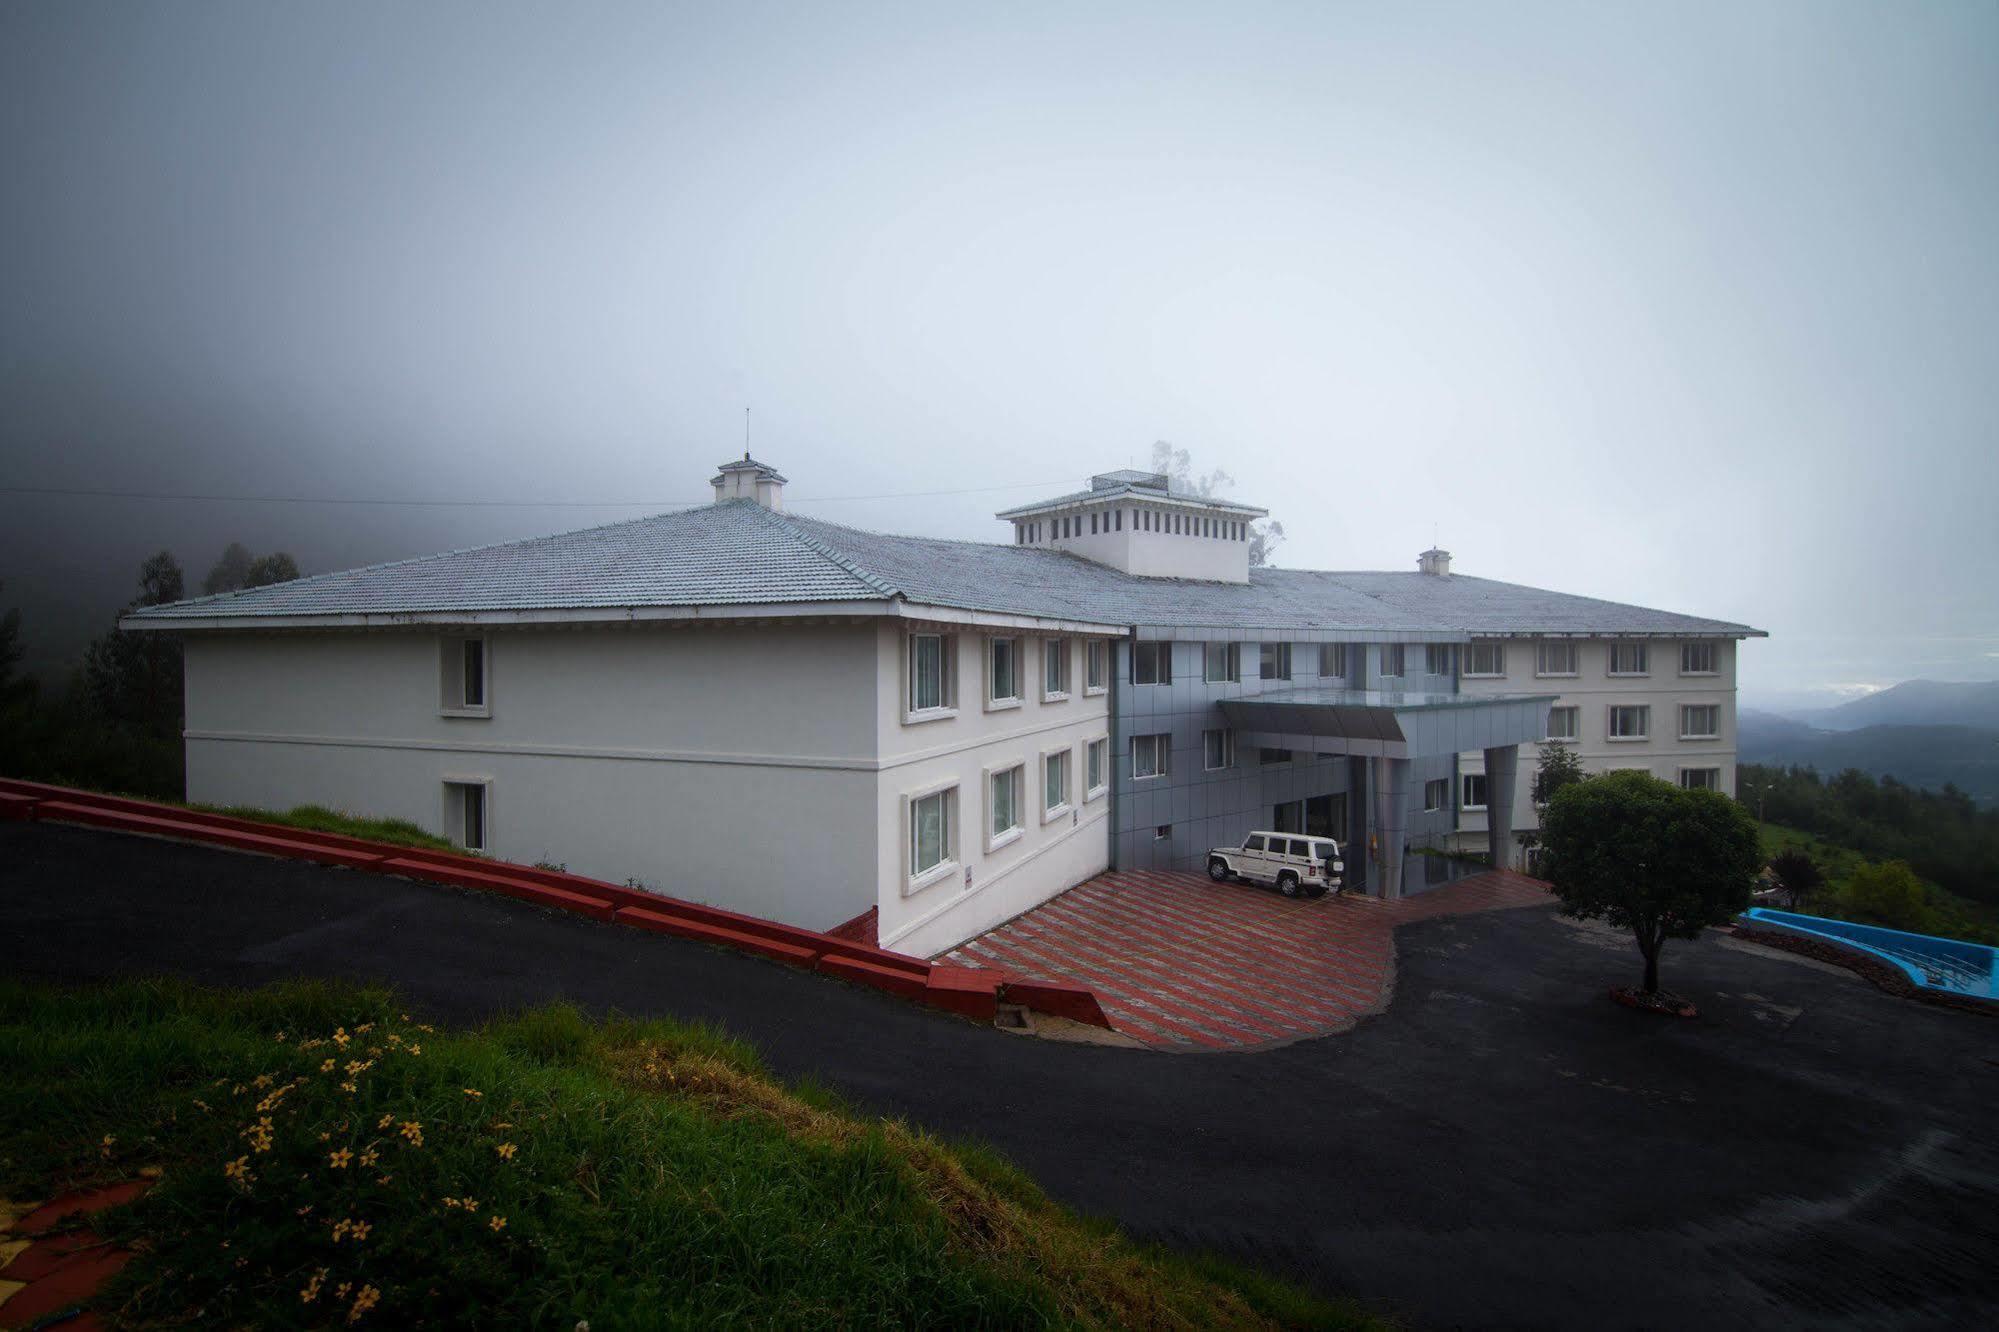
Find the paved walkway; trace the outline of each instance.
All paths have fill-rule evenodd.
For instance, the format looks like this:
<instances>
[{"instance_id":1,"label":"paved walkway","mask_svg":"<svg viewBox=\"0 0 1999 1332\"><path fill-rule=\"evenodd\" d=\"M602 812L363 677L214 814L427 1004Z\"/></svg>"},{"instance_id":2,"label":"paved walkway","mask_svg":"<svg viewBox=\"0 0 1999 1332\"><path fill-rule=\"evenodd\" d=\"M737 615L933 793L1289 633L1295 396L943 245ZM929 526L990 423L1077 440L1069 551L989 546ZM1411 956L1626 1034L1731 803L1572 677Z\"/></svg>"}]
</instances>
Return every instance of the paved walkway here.
<instances>
[{"instance_id":1,"label":"paved walkway","mask_svg":"<svg viewBox=\"0 0 1999 1332\"><path fill-rule=\"evenodd\" d=\"M1494 909L1545 905L1551 900L1542 882L1509 872L1487 872L1391 903L1365 896L1288 900L1273 891L1239 883L1217 884L1200 874L1117 870L1085 883L953 951L947 959L965 965L1001 967L1017 975L1072 980L1092 987L1116 1029L1158 1048L1188 1050L1248 1049L1341 1031L1385 1006L1393 988L1395 927L1414 920Z\"/></svg>"}]
</instances>

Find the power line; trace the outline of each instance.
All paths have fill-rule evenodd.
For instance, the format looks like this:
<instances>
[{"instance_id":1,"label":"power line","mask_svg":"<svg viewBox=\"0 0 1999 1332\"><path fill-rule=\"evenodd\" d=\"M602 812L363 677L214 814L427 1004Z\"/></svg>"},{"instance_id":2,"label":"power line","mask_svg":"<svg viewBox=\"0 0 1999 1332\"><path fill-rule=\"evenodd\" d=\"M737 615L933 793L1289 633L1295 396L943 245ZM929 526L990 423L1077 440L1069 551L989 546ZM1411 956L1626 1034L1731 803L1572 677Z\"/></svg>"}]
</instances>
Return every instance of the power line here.
<instances>
[{"instance_id":1,"label":"power line","mask_svg":"<svg viewBox=\"0 0 1999 1332\"><path fill-rule=\"evenodd\" d=\"M169 501L362 506L493 508L629 508L665 509L695 507L712 502L706 499L589 501L577 500L508 500L341 497L155 492L84 488L18 486L0 486L0 493L28 495ZM1073 483L1074 477L1060 480L941 490L813 497L787 497L787 505L949 496L1042 488Z\"/></svg>"}]
</instances>

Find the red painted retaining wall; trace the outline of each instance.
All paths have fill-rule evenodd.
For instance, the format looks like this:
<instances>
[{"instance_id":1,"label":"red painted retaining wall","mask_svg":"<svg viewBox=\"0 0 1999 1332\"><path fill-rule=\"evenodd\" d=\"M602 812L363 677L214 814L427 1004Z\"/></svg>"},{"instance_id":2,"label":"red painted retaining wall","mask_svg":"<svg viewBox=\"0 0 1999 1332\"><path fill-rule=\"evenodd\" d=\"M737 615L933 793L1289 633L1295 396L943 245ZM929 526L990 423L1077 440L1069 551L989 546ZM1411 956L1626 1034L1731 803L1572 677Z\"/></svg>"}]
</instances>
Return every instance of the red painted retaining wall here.
<instances>
[{"instance_id":1,"label":"red painted retaining wall","mask_svg":"<svg viewBox=\"0 0 1999 1332\"><path fill-rule=\"evenodd\" d=\"M889 992L982 1021L991 1021L1001 1000L1040 1012L1109 1027L1093 993L1075 985L1007 978L1005 972L929 962L884 950L860 939L822 933L561 872L466 855L408 847L9 778L0 778L0 820L60 822L206 843L244 851L355 868L453 886L489 891L599 920L745 951ZM858 934L865 916L837 929Z\"/></svg>"}]
</instances>

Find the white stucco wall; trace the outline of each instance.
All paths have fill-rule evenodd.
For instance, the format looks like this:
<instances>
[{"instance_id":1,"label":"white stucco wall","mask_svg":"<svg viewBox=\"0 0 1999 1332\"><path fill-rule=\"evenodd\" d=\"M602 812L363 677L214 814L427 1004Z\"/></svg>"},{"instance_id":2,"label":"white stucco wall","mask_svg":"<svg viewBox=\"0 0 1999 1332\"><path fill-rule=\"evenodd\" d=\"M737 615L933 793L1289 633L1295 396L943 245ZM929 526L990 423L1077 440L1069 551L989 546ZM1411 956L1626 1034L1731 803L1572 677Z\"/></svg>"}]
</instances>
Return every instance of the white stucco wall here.
<instances>
[{"instance_id":1,"label":"white stucco wall","mask_svg":"<svg viewBox=\"0 0 1999 1332\"><path fill-rule=\"evenodd\" d=\"M843 625L727 627L691 626L496 631L488 637L490 718L440 716L439 636L432 632L192 634L187 637L188 792L190 800L281 808L311 802L362 814L397 817L443 833L446 780L490 780L487 851L503 860L563 862L573 872L619 882L633 877L660 891L818 929L851 919L875 901L877 629L870 622Z\"/></svg>"},{"instance_id":2,"label":"white stucco wall","mask_svg":"<svg viewBox=\"0 0 1999 1332\"><path fill-rule=\"evenodd\" d=\"M917 720L907 712L907 624L884 623L878 631L875 664L880 771L876 799L880 939L884 946L917 956L935 955L1103 871L1109 865L1109 794L1088 796L1086 743L1109 735L1108 692L1088 692L1085 639L1071 636L1071 689L1066 699L1049 701L1042 692L1044 637L1021 633L1022 702L1013 708L986 706L985 632L940 626L913 626L955 634L956 710L950 715ZM912 887L908 866L908 800L944 785L957 788L952 869L935 881ZM1023 762L1022 831L1005 845L989 848L986 788L989 772ZM1052 819L1043 819L1043 757L1056 748L1071 752L1071 808Z\"/></svg>"},{"instance_id":3,"label":"white stucco wall","mask_svg":"<svg viewBox=\"0 0 1999 1332\"><path fill-rule=\"evenodd\" d=\"M1677 785L1683 768L1719 767L1721 791L1733 795L1736 788L1736 640L1704 640L1716 643L1716 674L1684 676L1679 672L1681 640L1649 639L1649 672L1641 678L1608 674L1611 640L1577 640L1577 672L1573 677L1536 675L1536 642L1530 638L1506 639L1504 677L1461 677L1460 688L1465 694L1558 693L1554 706L1577 706L1578 740L1572 747L1589 773L1636 768ZM1538 815L1531 802L1532 778L1539 760L1538 746L1521 746L1512 826L1517 832L1538 828ZM1613 705L1649 705L1651 735L1643 741L1608 739L1609 709ZM1681 705L1716 704L1719 709L1718 737L1710 740L1681 740L1679 731ZM1484 813L1464 813L1458 820L1462 846L1485 850L1487 825ZM1482 752L1460 755L1460 773L1484 772Z\"/></svg>"}]
</instances>

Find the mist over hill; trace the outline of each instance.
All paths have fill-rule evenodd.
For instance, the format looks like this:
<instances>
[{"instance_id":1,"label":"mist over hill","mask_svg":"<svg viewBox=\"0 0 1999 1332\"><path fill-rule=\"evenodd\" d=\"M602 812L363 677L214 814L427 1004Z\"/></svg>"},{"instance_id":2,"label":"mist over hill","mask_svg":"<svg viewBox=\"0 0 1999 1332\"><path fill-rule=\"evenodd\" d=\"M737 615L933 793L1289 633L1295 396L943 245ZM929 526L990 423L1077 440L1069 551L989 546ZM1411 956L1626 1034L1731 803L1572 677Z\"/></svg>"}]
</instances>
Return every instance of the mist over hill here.
<instances>
[{"instance_id":1,"label":"mist over hill","mask_svg":"<svg viewBox=\"0 0 1999 1332\"><path fill-rule=\"evenodd\" d=\"M1892 776L1907 785L1934 790L1953 784L1983 806L1999 806L1999 724L1984 726L1945 724L1862 724L1850 729L1822 729L1801 720L1745 709L1738 716L1738 758L1743 763L1810 766L1827 777L1851 767L1876 777ZM1862 703L1897 692L1899 686ZM1969 688L1999 689L1990 685Z\"/></svg>"},{"instance_id":2,"label":"mist over hill","mask_svg":"<svg viewBox=\"0 0 1999 1332\"><path fill-rule=\"evenodd\" d=\"M1873 726L1923 726L1964 727L1999 730L1999 681L1973 682L1950 682L1914 679L1801 719L1820 731L1854 731Z\"/></svg>"}]
</instances>

